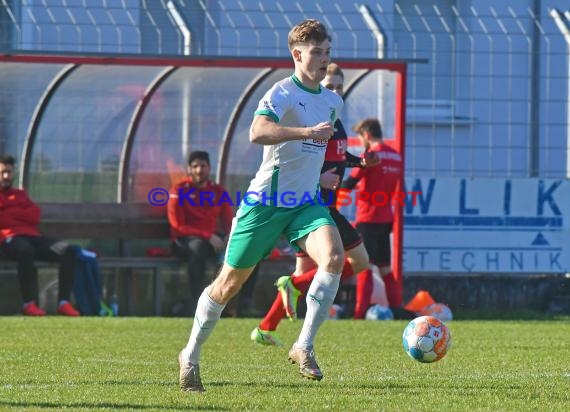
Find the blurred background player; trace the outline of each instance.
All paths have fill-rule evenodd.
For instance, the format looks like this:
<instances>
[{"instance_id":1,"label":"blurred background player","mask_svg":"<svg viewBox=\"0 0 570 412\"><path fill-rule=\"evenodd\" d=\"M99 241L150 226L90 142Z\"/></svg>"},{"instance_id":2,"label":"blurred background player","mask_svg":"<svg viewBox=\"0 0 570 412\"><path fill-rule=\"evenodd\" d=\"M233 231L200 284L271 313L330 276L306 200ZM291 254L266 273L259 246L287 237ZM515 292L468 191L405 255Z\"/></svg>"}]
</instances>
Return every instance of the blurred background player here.
<instances>
[{"instance_id":1,"label":"blurred background player","mask_svg":"<svg viewBox=\"0 0 570 412\"><path fill-rule=\"evenodd\" d=\"M346 258L341 277L341 281L367 268L369 264L369 258L360 236L351 224L336 208L337 192L347 167L363 167L377 164L377 160L373 155L362 158L347 152L347 134L341 120L337 119L334 125L335 132L332 138L328 142L320 180L322 201L328 205L330 214L338 228L345 252ZM265 345L274 345L281 346L282 342L275 332L280 320L286 316L293 320L296 316L298 299L308 288L316 272L315 263L305 253L301 252L297 254L295 273L290 276L281 276L276 283L278 293L271 307L258 326L252 332L250 337L254 342ZM343 97L344 75L340 67L334 63L330 63L327 67L327 75L320 84Z\"/></svg>"},{"instance_id":2,"label":"blurred background player","mask_svg":"<svg viewBox=\"0 0 570 412\"><path fill-rule=\"evenodd\" d=\"M69 300L73 286L76 261L76 253L73 246L61 240L43 236L39 232L38 226L40 222L41 210L29 197L25 190L12 188L15 162L13 156L3 155L0 160L0 254L8 259L17 261L17 272L23 301L22 314L29 316L45 316L46 312L39 307L38 277L34 263L35 259L60 262L58 290L59 301L57 309L58 314L66 316L79 316L80 314L72 305Z\"/></svg>"},{"instance_id":3,"label":"blurred background player","mask_svg":"<svg viewBox=\"0 0 570 412\"><path fill-rule=\"evenodd\" d=\"M234 212L229 202L220 202L220 198L226 191L223 187L210 180L211 168L209 154L204 151L195 151L189 154L187 169L187 178L175 184L171 190L167 210L173 253L177 256L188 260L188 277L190 288L189 312L192 316L195 311L199 296L209 281L206 277L206 269L209 263L215 265L218 260L218 255L223 252L226 243L225 239L230 231ZM184 199L179 203L179 191L190 196L194 204Z\"/></svg>"},{"instance_id":4,"label":"blurred background player","mask_svg":"<svg viewBox=\"0 0 570 412\"><path fill-rule=\"evenodd\" d=\"M366 200L365 196L356 196L356 228L360 234L370 257L370 262L378 267L385 285L388 302L395 318L409 317L402 307L402 290L395 280L391 266L391 248L390 237L394 219L392 195L397 189L401 176L403 164L400 154L382 141L382 129L379 121L373 117L361 121L352 128L358 135L366 154L375 154L379 160L379 164L369 168L353 169L348 177L342 185L343 188L352 189L356 187L359 191L367 193L370 198ZM363 319L369 306L373 288L373 279L372 270L368 268L357 275L356 301L354 318Z\"/></svg>"}]
</instances>

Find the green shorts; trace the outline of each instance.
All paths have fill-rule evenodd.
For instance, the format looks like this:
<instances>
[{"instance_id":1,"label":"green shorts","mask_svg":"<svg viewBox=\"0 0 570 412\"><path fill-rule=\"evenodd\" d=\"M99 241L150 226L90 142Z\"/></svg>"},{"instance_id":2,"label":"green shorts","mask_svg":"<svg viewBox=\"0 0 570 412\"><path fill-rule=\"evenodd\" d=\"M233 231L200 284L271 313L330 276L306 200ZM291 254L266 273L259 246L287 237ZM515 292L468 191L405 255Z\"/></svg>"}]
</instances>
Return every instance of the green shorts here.
<instances>
[{"instance_id":1,"label":"green shorts","mask_svg":"<svg viewBox=\"0 0 570 412\"><path fill-rule=\"evenodd\" d=\"M236 214L229 239L225 257L225 261L231 266L239 269L252 267L271 253L280 236L284 234L289 242L298 251L302 251L296 244L297 240L302 238L322 226L329 225L336 226L327 208L317 204L306 203L300 206L291 208L270 206L259 204L252 206L242 203Z\"/></svg>"}]
</instances>

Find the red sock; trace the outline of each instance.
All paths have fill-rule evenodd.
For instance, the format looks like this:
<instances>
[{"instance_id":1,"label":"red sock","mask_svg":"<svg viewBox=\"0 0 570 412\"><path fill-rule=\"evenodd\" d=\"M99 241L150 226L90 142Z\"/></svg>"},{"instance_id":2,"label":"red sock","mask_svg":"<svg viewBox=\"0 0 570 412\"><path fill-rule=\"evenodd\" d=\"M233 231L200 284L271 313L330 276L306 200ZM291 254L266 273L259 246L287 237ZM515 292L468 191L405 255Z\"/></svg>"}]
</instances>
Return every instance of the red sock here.
<instances>
[{"instance_id":1,"label":"red sock","mask_svg":"<svg viewBox=\"0 0 570 412\"><path fill-rule=\"evenodd\" d=\"M386 293L387 297L390 307L400 307L402 304L402 294L400 288L396 282L392 271L390 273L382 277L385 284Z\"/></svg>"},{"instance_id":2,"label":"red sock","mask_svg":"<svg viewBox=\"0 0 570 412\"><path fill-rule=\"evenodd\" d=\"M314 268L310 270L297 276L291 276L291 283L300 291L304 294L308 289L318 269L319 268Z\"/></svg>"},{"instance_id":3,"label":"red sock","mask_svg":"<svg viewBox=\"0 0 570 412\"><path fill-rule=\"evenodd\" d=\"M259 325L259 328L263 330L274 331L277 327L282 318L286 317L286 313L280 293L278 293L271 307Z\"/></svg>"},{"instance_id":4,"label":"red sock","mask_svg":"<svg viewBox=\"0 0 570 412\"><path fill-rule=\"evenodd\" d=\"M292 276L292 284L299 290L304 294L310 285L317 271L317 268L315 268L298 276ZM341 282L349 278L354 275L352 267L346 259L341 274Z\"/></svg>"},{"instance_id":5,"label":"red sock","mask_svg":"<svg viewBox=\"0 0 570 412\"><path fill-rule=\"evenodd\" d=\"M259 329L272 331L276 330L279 323L285 316L286 314L280 292L277 295L271 307L259 325ZM291 277L292 284L304 295L311 283L318 269L319 268L314 268L300 275ZM341 281L354 275L352 268L348 261L345 262L341 276Z\"/></svg>"},{"instance_id":6,"label":"red sock","mask_svg":"<svg viewBox=\"0 0 570 412\"><path fill-rule=\"evenodd\" d=\"M353 269L348 260L345 260L345 261L342 273L341 274L341 279L340 281L342 282L351 277L354 275Z\"/></svg>"},{"instance_id":7,"label":"red sock","mask_svg":"<svg viewBox=\"0 0 570 412\"><path fill-rule=\"evenodd\" d=\"M277 295L271 307L259 325L259 329L272 331L276 330L279 323L286 315L286 314L280 292ZM297 276L292 276L291 281L294 286L304 294L308 288L317 271L317 267Z\"/></svg>"},{"instance_id":8,"label":"red sock","mask_svg":"<svg viewBox=\"0 0 570 412\"><path fill-rule=\"evenodd\" d=\"M370 269L368 269L361 272L357 275L356 292L356 302L354 314L354 319L364 319L366 312L368 309L372 292L373 285L372 272Z\"/></svg>"}]
</instances>

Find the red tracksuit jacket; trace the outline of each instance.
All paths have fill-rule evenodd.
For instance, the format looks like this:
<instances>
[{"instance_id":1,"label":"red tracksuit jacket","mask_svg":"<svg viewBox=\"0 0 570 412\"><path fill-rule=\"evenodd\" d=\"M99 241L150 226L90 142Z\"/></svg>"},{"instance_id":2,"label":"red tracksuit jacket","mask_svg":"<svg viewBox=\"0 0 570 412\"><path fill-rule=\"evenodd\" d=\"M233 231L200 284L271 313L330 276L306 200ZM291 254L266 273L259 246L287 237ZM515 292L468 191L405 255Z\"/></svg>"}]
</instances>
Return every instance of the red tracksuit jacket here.
<instances>
[{"instance_id":1,"label":"red tracksuit jacket","mask_svg":"<svg viewBox=\"0 0 570 412\"><path fill-rule=\"evenodd\" d=\"M41 236L38 228L41 213L40 209L28 196L25 190L11 188L7 190L0 190L0 244L8 238L18 235Z\"/></svg>"},{"instance_id":2,"label":"red tracksuit jacket","mask_svg":"<svg viewBox=\"0 0 570 412\"><path fill-rule=\"evenodd\" d=\"M234 213L230 203L222 201L220 199L225 190L222 186L209 181L204 188L197 188L190 179L186 179L174 186L170 192L170 199L167 206L167 212L171 230L170 228L171 239L184 236L196 236L208 239L215 233L222 231L225 235L229 234ZM178 190L181 189L186 193L192 190L190 197L194 203L193 205L188 201L183 199L182 205L179 205ZM211 199L212 206L208 201L203 199ZM221 227L217 226L220 222Z\"/></svg>"}]
</instances>

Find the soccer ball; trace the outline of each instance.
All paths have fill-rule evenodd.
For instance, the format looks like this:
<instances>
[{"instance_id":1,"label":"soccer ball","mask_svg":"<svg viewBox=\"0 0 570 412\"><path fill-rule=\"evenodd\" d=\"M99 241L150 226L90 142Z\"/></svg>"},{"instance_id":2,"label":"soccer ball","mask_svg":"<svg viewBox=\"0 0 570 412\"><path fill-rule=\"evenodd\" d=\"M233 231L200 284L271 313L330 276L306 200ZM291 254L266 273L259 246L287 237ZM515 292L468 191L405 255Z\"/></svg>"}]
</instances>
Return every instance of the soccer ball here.
<instances>
[{"instance_id":1,"label":"soccer ball","mask_svg":"<svg viewBox=\"0 0 570 412\"><path fill-rule=\"evenodd\" d=\"M446 305L442 303L435 303L430 305L424 310L422 314L427 316L431 316L435 317L444 322L451 321L453 317L451 309Z\"/></svg>"},{"instance_id":2,"label":"soccer ball","mask_svg":"<svg viewBox=\"0 0 570 412\"><path fill-rule=\"evenodd\" d=\"M329 310L329 314L328 319L334 320L339 319L341 319L344 314L344 308L340 305L336 304L332 304Z\"/></svg>"},{"instance_id":3,"label":"soccer ball","mask_svg":"<svg viewBox=\"0 0 570 412\"><path fill-rule=\"evenodd\" d=\"M370 307L367 311L365 315L365 320L393 320L394 318L393 313L389 307L383 306L377 304Z\"/></svg>"},{"instance_id":4,"label":"soccer ball","mask_svg":"<svg viewBox=\"0 0 570 412\"><path fill-rule=\"evenodd\" d=\"M403 347L407 354L412 358L423 363L429 363L437 361L443 358L446 354L451 345L451 335L446 325L440 320L432 316L422 316L416 318L409 322L403 333Z\"/></svg>"}]
</instances>

